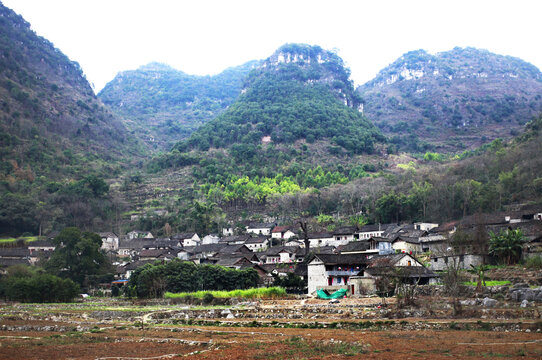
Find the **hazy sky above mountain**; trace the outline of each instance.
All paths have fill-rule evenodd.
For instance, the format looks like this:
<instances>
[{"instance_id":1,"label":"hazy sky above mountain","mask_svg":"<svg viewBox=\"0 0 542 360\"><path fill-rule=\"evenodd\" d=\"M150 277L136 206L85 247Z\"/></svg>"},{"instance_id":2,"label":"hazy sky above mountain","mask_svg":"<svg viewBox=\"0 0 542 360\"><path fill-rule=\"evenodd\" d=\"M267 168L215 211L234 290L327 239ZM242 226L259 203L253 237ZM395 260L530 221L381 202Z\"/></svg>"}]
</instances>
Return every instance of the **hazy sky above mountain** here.
<instances>
[{"instance_id":1,"label":"hazy sky above mountain","mask_svg":"<svg viewBox=\"0 0 542 360\"><path fill-rule=\"evenodd\" d=\"M354 82L359 85L371 79L383 68L408 51L424 49L432 53L450 50L456 46L471 46L485 49L499 54L515 56L542 68L541 32L539 23L542 12L542 0L488 1L459 0L451 1L418 0L378 1L339 1L335 2L315 0L230 1L104 0L83 1L63 0L3 0L4 5L22 15L39 35L48 39L71 59L79 62L89 81L93 83L97 92L120 71L134 69L153 61L163 62L187 73L197 75L216 74L228 67L240 65L250 60L266 58L284 43L305 43L320 46L329 50L336 49L352 72Z\"/></svg>"}]
</instances>

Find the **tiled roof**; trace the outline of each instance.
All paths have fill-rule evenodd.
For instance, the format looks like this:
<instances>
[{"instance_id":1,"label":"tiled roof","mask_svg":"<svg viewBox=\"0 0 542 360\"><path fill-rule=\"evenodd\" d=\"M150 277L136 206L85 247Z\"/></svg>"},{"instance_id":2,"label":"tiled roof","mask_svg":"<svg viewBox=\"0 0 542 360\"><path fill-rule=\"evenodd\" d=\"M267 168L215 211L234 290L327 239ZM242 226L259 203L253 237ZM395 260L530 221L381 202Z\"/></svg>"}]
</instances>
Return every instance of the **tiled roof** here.
<instances>
[{"instance_id":1,"label":"tiled roof","mask_svg":"<svg viewBox=\"0 0 542 360\"><path fill-rule=\"evenodd\" d=\"M19 257L21 258L30 256L30 250L27 248L0 248L0 258L4 258L8 257L10 258L15 257Z\"/></svg>"},{"instance_id":2,"label":"tiled roof","mask_svg":"<svg viewBox=\"0 0 542 360\"><path fill-rule=\"evenodd\" d=\"M274 233L278 233L285 232L289 230L293 232L292 227L288 225L283 225L285 226L278 226L274 227L272 232Z\"/></svg>"},{"instance_id":3,"label":"tiled roof","mask_svg":"<svg viewBox=\"0 0 542 360\"><path fill-rule=\"evenodd\" d=\"M269 238L268 238L264 236L260 236L258 237L251 237L245 241L245 244L258 244L266 242L264 241L269 241Z\"/></svg>"},{"instance_id":4,"label":"tiled roof","mask_svg":"<svg viewBox=\"0 0 542 360\"><path fill-rule=\"evenodd\" d=\"M421 266L402 266L398 267L376 267L368 268L364 271L374 276L392 275L397 276L404 278L416 278L423 277L427 278L438 277L434 272L425 267Z\"/></svg>"},{"instance_id":5,"label":"tiled roof","mask_svg":"<svg viewBox=\"0 0 542 360\"><path fill-rule=\"evenodd\" d=\"M360 251L364 251L368 249L369 245L368 241L364 240L365 241L353 241L340 247L339 251L342 253L347 252Z\"/></svg>"},{"instance_id":6,"label":"tiled roof","mask_svg":"<svg viewBox=\"0 0 542 360\"><path fill-rule=\"evenodd\" d=\"M353 265L368 264L369 262L368 256L365 254L318 254L314 257L319 259L323 262L328 265Z\"/></svg>"},{"instance_id":7,"label":"tiled roof","mask_svg":"<svg viewBox=\"0 0 542 360\"><path fill-rule=\"evenodd\" d=\"M30 261L28 259L22 258L0 258L0 267L4 267L4 268L16 265L22 264L26 265L30 265Z\"/></svg>"}]
</instances>

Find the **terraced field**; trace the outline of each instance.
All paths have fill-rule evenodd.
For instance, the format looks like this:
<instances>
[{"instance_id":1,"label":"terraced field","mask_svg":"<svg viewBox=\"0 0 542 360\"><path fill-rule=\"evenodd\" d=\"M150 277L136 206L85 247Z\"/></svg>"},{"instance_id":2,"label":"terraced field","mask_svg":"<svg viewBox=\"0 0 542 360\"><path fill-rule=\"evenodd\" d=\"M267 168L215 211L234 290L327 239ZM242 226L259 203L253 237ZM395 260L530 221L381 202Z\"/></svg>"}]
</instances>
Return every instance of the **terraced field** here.
<instances>
[{"instance_id":1,"label":"terraced field","mask_svg":"<svg viewBox=\"0 0 542 360\"><path fill-rule=\"evenodd\" d=\"M542 357L542 323L540 319L540 307L523 308L506 304L499 308L480 309L465 307L463 317L450 319L445 301L430 299L420 299L425 305L414 309L396 310L392 300L383 305L378 298L345 299L335 304L316 299L292 300L266 300L219 306L192 306L168 303L164 301L140 302L106 299L93 299L71 304L1 304L0 323L0 359L161 359L178 358L201 359L341 359L345 358L390 359L431 359L528 358L537 359ZM431 308L433 317L428 317Z\"/></svg>"}]
</instances>

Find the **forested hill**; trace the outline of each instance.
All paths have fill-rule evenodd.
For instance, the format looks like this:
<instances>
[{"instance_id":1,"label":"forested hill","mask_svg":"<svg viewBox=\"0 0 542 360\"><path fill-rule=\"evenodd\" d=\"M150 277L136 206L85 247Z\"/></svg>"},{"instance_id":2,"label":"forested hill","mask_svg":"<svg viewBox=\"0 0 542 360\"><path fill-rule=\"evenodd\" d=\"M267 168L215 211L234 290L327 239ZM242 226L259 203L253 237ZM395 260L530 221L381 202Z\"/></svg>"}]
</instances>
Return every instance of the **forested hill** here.
<instances>
[{"instance_id":1,"label":"forested hill","mask_svg":"<svg viewBox=\"0 0 542 360\"><path fill-rule=\"evenodd\" d=\"M119 166L119 161L138 151L137 144L129 135L122 123L97 99L78 64L72 61L45 39L36 35L22 17L0 4L0 226L0 233L7 231L28 231L37 232L39 220L36 214L40 205L45 210L51 195L71 181L79 181L87 176L114 175ZM59 216L63 204L59 200L55 210ZM104 180L93 183L99 187ZM82 189L72 189L82 195Z\"/></svg>"},{"instance_id":2,"label":"forested hill","mask_svg":"<svg viewBox=\"0 0 542 360\"><path fill-rule=\"evenodd\" d=\"M238 98L225 112L198 129L187 139L176 144L171 152L156 155L147 165L147 170L160 176L178 180L181 191L177 193L176 204L177 217L171 215L167 222L174 228L182 229L194 228L203 233L217 230L212 225L229 214L251 210L258 208L264 212L278 211L277 202L284 196L308 192L374 175L386 166L380 157L385 145L386 138L360 111L361 98L357 94L340 57L319 47L300 44L288 44L281 47L248 75ZM157 204L165 204L165 196L157 200ZM171 179L167 186L173 187Z\"/></svg>"},{"instance_id":3,"label":"forested hill","mask_svg":"<svg viewBox=\"0 0 542 360\"><path fill-rule=\"evenodd\" d=\"M364 112L390 139L391 143L401 150L419 151L432 150L443 152L455 152L477 147L499 137L510 137L518 134L524 124L538 115L542 110L542 73L533 65L514 57L497 55L484 50L472 48L454 48L453 50L432 55L423 50L409 52L381 71L376 78L357 89L364 100Z\"/></svg>"},{"instance_id":4,"label":"forested hill","mask_svg":"<svg viewBox=\"0 0 542 360\"><path fill-rule=\"evenodd\" d=\"M181 139L186 138L196 129L221 113L238 97L244 79L251 70L259 65L259 61L251 61L239 66L228 68L221 73L213 76L199 76L189 75L164 64L154 63L143 66L136 70L121 72L99 92L98 97L116 113L125 119L125 124L141 139L154 148L161 150L170 150L173 145Z\"/></svg>"},{"instance_id":5,"label":"forested hill","mask_svg":"<svg viewBox=\"0 0 542 360\"><path fill-rule=\"evenodd\" d=\"M283 144L292 144L300 140L311 144L322 140L326 140L350 153L356 154L374 152L375 144L384 140L380 133L358 110L361 100L349 78L349 70L345 68L342 59L335 54L315 46L296 44L288 44L281 47L258 68L252 71L245 82L242 94L230 108L216 119L197 130L189 139L178 143L175 148L181 152L193 149L205 151L211 148L225 148L235 145L245 144L249 153L262 143Z\"/></svg>"},{"instance_id":6,"label":"forested hill","mask_svg":"<svg viewBox=\"0 0 542 360\"><path fill-rule=\"evenodd\" d=\"M97 158L107 161L118 159L121 153L128 155L134 144L121 122L110 113L96 97L77 63L72 61L45 39L36 35L24 19L9 9L0 4L0 85L0 134L2 150L2 165L0 171L0 177L12 176L16 179L22 170L32 177L44 175L52 177L63 177L68 171L72 174L83 172L88 167L85 161Z\"/></svg>"}]
</instances>

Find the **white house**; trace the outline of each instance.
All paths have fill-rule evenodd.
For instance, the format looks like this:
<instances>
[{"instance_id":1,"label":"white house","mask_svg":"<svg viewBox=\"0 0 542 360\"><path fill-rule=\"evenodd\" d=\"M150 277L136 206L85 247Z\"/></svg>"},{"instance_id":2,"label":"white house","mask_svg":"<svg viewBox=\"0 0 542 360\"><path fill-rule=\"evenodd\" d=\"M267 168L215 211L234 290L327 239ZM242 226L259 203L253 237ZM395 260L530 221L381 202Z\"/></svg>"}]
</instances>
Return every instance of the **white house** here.
<instances>
[{"instance_id":1,"label":"white house","mask_svg":"<svg viewBox=\"0 0 542 360\"><path fill-rule=\"evenodd\" d=\"M290 226L278 226L274 227L271 234L273 240L274 239L287 240L296 236L295 232L292 231Z\"/></svg>"},{"instance_id":2,"label":"white house","mask_svg":"<svg viewBox=\"0 0 542 360\"><path fill-rule=\"evenodd\" d=\"M305 244L303 240L300 240L293 239L286 241L284 244L284 246L289 247L296 247L305 248Z\"/></svg>"},{"instance_id":3,"label":"white house","mask_svg":"<svg viewBox=\"0 0 542 360\"><path fill-rule=\"evenodd\" d=\"M35 253L46 252L53 252L55 249L55 245L48 240L38 240L36 241L30 242L28 246L28 250L29 250L32 257Z\"/></svg>"},{"instance_id":4,"label":"white house","mask_svg":"<svg viewBox=\"0 0 542 360\"><path fill-rule=\"evenodd\" d=\"M359 231L354 234L357 235L357 239L361 240L365 240L369 239L373 237L380 237L384 234L384 230L380 224L377 224L373 225L366 225L362 227Z\"/></svg>"},{"instance_id":5,"label":"white house","mask_svg":"<svg viewBox=\"0 0 542 360\"><path fill-rule=\"evenodd\" d=\"M414 223L414 229L419 230L428 231L432 229L436 228L440 225L436 223L428 223L420 222L418 223Z\"/></svg>"},{"instance_id":6,"label":"white house","mask_svg":"<svg viewBox=\"0 0 542 360\"><path fill-rule=\"evenodd\" d=\"M274 224L270 223L254 223L256 224L251 224L245 228L247 233L251 233L259 235L270 235L272 230L274 226Z\"/></svg>"},{"instance_id":7,"label":"white house","mask_svg":"<svg viewBox=\"0 0 542 360\"><path fill-rule=\"evenodd\" d=\"M233 226L228 226L223 228L222 229L222 236L232 236L234 234L234 230Z\"/></svg>"},{"instance_id":8,"label":"white house","mask_svg":"<svg viewBox=\"0 0 542 360\"><path fill-rule=\"evenodd\" d=\"M325 232L323 233L310 233L308 234L309 238L310 247L313 248L329 246L337 246L333 244L335 243L334 239L333 234Z\"/></svg>"},{"instance_id":9,"label":"white house","mask_svg":"<svg viewBox=\"0 0 542 360\"><path fill-rule=\"evenodd\" d=\"M201 240L197 233L181 233L179 234L175 234L172 238L179 241L182 245L184 247L188 247L201 245Z\"/></svg>"},{"instance_id":10,"label":"white house","mask_svg":"<svg viewBox=\"0 0 542 360\"><path fill-rule=\"evenodd\" d=\"M212 244L216 244L220 242L220 238L217 235L211 234L204 236L201 242L202 245Z\"/></svg>"},{"instance_id":11,"label":"white house","mask_svg":"<svg viewBox=\"0 0 542 360\"><path fill-rule=\"evenodd\" d=\"M145 231L134 230L127 233L128 238L131 239L140 239L138 238L152 239L153 237L152 233Z\"/></svg>"},{"instance_id":12,"label":"white house","mask_svg":"<svg viewBox=\"0 0 542 360\"><path fill-rule=\"evenodd\" d=\"M102 232L98 234L101 238L102 242L101 249L108 251L109 250L113 251L117 251L119 247L119 237L115 234L112 232Z\"/></svg>"},{"instance_id":13,"label":"white house","mask_svg":"<svg viewBox=\"0 0 542 360\"><path fill-rule=\"evenodd\" d=\"M351 294L357 295L366 292L367 288L372 293L375 289L375 279L394 268L400 268L403 278L421 280L426 284L429 280L437 276L426 268L422 264L409 254L377 255L370 258L367 254L316 254L314 258L308 265L308 293L311 294L320 289L334 291L342 288L349 290Z\"/></svg>"},{"instance_id":14,"label":"white house","mask_svg":"<svg viewBox=\"0 0 542 360\"><path fill-rule=\"evenodd\" d=\"M269 240L267 237L263 236L258 236L260 237L252 237L246 240L244 244L245 245L252 251L254 252L267 250L269 245Z\"/></svg>"},{"instance_id":15,"label":"white house","mask_svg":"<svg viewBox=\"0 0 542 360\"><path fill-rule=\"evenodd\" d=\"M368 256L364 254L316 254L312 261L308 263L308 293L312 295L317 289L336 290L347 287L351 276L356 276L366 268L369 262Z\"/></svg>"},{"instance_id":16,"label":"white house","mask_svg":"<svg viewBox=\"0 0 542 360\"><path fill-rule=\"evenodd\" d=\"M357 231L355 227L345 227L336 230L333 232L333 236L335 241L334 244L329 245L336 246L347 244L347 243L358 239L357 232L356 234Z\"/></svg>"},{"instance_id":17,"label":"white house","mask_svg":"<svg viewBox=\"0 0 542 360\"><path fill-rule=\"evenodd\" d=\"M296 252L297 248L287 247L275 247L268 249L265 253L265 264L280 263L291 263L296 262Z\"/></svg>"}]
</instances>

